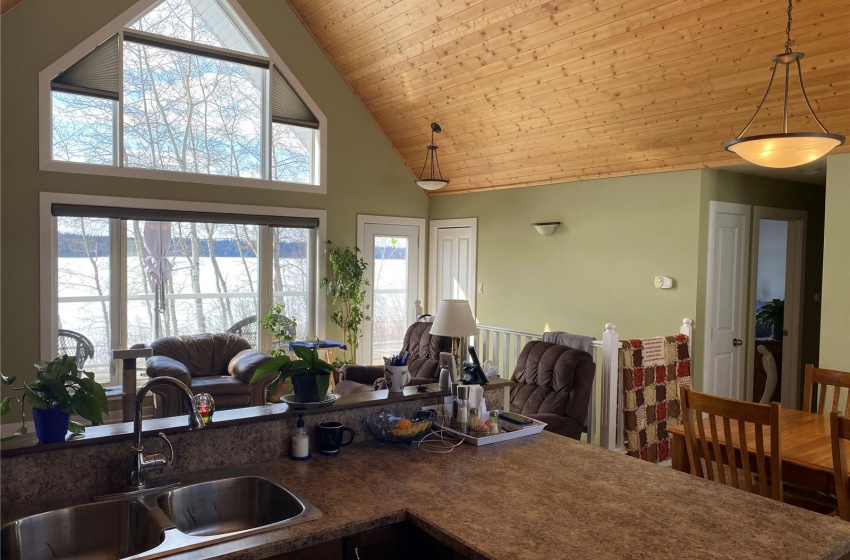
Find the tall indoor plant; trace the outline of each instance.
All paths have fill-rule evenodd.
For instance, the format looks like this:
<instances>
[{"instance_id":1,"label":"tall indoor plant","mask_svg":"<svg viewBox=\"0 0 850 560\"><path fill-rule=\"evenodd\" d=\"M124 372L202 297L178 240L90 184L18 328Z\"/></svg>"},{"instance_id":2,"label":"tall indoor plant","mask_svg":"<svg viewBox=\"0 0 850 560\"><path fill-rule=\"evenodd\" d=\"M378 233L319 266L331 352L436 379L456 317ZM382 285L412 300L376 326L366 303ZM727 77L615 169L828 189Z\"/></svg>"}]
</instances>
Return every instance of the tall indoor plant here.
<instances>
[{"instance_id":1,"label":"tall indoor plant","mask_svg":"<svg viewBox=\"0 0 850 560\"><path fill-rule=\"evenodd\" d=\"M757 320L764 326L771 329L772 337L775 340L782 340L784 328L784 300L780 299L773 299L772 301L764 304L759 310L756 315Z\"/></svg>"},{"instance_id":2,"label":"tall indoor plant","mask_svg":"<svg viewBox=\"0 0 850 560\"><path fill-rule=\"evenodd\" d=\"M326 245L330 267L330 276L321 280L321 286L326 288L327 294L332 297L333 310L331 316L332 322L343 331L343 342L348 346L344 355L346 363L353 363L357 347L362 334L363 310L362 306L365 298L365 288L369 283L365 276L366 262L359 256L360 250L356 247L352 249L346 246L333 245L329 240Z\"/></svg>"},{"instance_id":3,"label":"tall indoor plant","mask_svg":"<svg viewBox=\"0 0 850 560\"><path fill-rule=\"evenodd\" d=\"M94 380L94 373L77 369L75 357L64 355L51 361L35 364L37 371L36 379L19 387L12 386L17 378L0 375L0 381L11 389L22 392L22 397L5 396L0 403L0 417L10 411L12 400L20 401L22 410L22 426L17 430L1 439L5 440L26 433L24 403L28 402L32 409L38 440L43 443L64 441L67 431L77 434L85 432L85 426L69 419L72 413L95 423L101 422L104 414L108 413L108 404L104 387Z\"/></svg>"},{"instance_id":4,"label":"tall indoor plant","mask_svg":"<svg viewBox=\"0 0 850 560\"><path fill-rule=\"evenodd\" d=\"M254 383L270 375L276 376L267 389L269 395L273 395L280 384L289 379L292 383L295 400L300 403L318 402L324 399L328 391L330 375L334 367L317 357L317 350L301 346L294 346L293 351L298 359L293 359L286 355L280 355L269 360L258 367L250 382Z\"/></svg>"}]
</instances>

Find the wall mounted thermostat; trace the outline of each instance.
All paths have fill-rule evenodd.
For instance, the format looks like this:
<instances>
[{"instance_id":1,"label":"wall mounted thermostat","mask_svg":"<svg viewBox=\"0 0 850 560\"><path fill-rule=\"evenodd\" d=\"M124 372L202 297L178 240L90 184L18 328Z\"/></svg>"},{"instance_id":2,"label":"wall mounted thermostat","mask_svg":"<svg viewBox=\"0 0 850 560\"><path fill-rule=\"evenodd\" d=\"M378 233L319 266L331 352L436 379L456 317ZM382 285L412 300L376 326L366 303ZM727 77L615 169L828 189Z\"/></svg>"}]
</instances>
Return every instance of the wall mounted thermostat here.
<instances>
[{"instance_id":1,"label":"wall mounted thermostat","mask_svg":"<svg viewBox=\"0 0 850 560\"><path fill-rule=\"evenodd\" d=\"M673 287L673 281L671 278L663 276L655 276L654 283L654 287L662 289L668 289Z\"/></svg>"}]
</instances>

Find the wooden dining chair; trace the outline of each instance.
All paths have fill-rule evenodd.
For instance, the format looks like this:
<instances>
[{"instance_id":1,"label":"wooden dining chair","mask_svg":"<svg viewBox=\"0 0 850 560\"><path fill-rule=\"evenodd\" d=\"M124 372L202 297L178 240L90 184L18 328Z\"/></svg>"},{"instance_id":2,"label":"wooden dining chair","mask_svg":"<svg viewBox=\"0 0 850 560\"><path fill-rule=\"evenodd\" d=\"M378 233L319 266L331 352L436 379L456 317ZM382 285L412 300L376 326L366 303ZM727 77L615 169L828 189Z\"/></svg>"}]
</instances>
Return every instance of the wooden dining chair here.
<instances>
[{"instance_id":1,"label":"wooden dining chair","mask_svg":"<svg viewBox=\"0 0 850 560\"><path fill-rule=\"evenodd\" d=\"M682 385L680 392L687 452L691 467L691 474L737 488L742 488L779 501L783 500L779 419L781 405L776 402L766 405L718 397L694 391ZM770 456L765 455L764 427L770 427ZM752 469L751 457L752 443L749 437L755 438L756 473ZM739 447L740 465L744 475L740 476L735 449L736 443ZM703 413L708 413L709 433L707 437ZM748 430L747 424L753 424L754 430ZM722 435L718 427L718 420L722 426Z\"/></svg>"},{"instance_id":2,"label":"wooden dining chair","mask_svg":"<svg viewBox=\"0 0 850 560\"><path fill-rule=\"evenodd\" d=\"M850 372L818 368L811 364L805 364L805 374L803 404L803 410L823 414L834 411L850 417ZM826 410L827 390L829 386L833 387L831 405L830 409ZM842 410L840 407L841 393L844 388L848 389L846 401ZM815 410L811 410L813 393L815 395L815 385L817 385L817 401Z\"/></svg>"},{"instance_id":3,"label":"wooden dining chair","mask_svg":"<svg viewBox=\"0 0 850 560\"><path fill-rule=\"evenodd\" d=\"M836 494L838 502L838 514L842 520L850 521L850 495L848 495L848 476L844 440L850 440L850 418L846 418L833 411L830 415L830 429Z\"/></svg>"}]
</instances>

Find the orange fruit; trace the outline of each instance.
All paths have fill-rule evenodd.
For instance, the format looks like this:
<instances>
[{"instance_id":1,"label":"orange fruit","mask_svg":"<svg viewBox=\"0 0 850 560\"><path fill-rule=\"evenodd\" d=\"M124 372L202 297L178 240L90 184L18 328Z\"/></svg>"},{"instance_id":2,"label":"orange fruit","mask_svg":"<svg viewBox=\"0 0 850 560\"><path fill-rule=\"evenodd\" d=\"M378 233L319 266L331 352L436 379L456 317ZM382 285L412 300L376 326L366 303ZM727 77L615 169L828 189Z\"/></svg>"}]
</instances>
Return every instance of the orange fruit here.
<instances>
[{"instance_id":1,"label":"orange fruit","mask_svg":"<svg viewBox=\"0 0 850 560\"><path fill-rule=\"evenodd\" d=\"M411 428L412 426L412 422L410 419L404 418L400 418L396 423L396 428L400 430L406 430Z\"/></svg>"}]
</instances>

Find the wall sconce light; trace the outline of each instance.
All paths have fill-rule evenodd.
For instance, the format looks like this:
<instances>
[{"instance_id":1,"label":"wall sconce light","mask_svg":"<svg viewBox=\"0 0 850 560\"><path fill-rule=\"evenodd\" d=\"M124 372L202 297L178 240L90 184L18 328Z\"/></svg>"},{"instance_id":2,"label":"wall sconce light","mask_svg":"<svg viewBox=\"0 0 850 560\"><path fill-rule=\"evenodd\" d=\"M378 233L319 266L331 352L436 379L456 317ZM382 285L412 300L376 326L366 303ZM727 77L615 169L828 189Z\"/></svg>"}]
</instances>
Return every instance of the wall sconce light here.
<instances>
[{"instance_id":1,"label":"wall sconce light","mask_svg":"<svg viewBox=\"0 0 850 560\"><path fill-rule=\"evenodd\" d=\"M562 222L539 222L530 224L536 229L539 234L546 236L552 234L555 230Z\"/></svg>"},{"instance_id":2,"label":"wall sconce light","mask_svg":"<svg viewBox=\"0 0 850 560\"><path fill-rule=\"evenodd\" d=\"M427 191L437 190L450 183L442 177L437 157L437 147L434 142L434 133L441 133L441 127L436 123L431 123L431 142L427 147L425 162L417 180L416 181L417 185ZM426 178L425 173L426 168L429 168L429 174Z\"/></svg>"}]
</instances>

